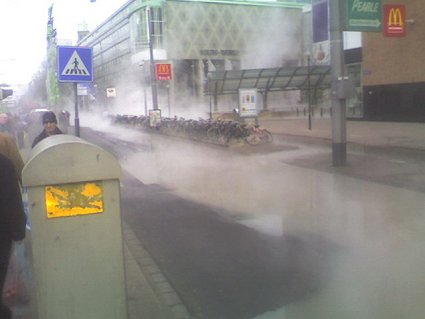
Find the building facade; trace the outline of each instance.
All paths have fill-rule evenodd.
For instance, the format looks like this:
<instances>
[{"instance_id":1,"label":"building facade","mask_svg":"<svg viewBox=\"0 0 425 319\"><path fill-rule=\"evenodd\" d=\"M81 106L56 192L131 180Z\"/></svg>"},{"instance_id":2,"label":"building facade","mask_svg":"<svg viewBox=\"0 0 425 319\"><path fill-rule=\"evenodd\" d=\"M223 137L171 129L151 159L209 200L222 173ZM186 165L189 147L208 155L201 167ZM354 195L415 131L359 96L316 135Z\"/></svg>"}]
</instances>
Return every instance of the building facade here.
<instances>
[{"instance_id":1,"label":"building facade","mask_svg":"<svg viewBox=\"0 0 425 319\"><path fill-rule=\"evenodd\" d=\"M116 99L123 98L130 103L140 103L145 99L150 106L150 45L151 43L154 62L170 64L172 68L172 80L156 82L159 108L172 115L170 108L180 110L190 108L190 104L197 105L208 103L203 92L208 71L269 67L279 67L287 65L299 65L303 58L303 37L302 9L305 1L230 1L222 0L214 1L164 0L150 1L134 0L127 3L113 14L110 18L80 41L77 45L93 47L94 57L94 89L96 97L102 104L111 104L105 93L108 88L115 88ZM233 97L225 106L231 109Z\"/></svg>"},{"instance_id":2,"label":"building facade","mask_svg":"<svg viewBox=\"0 0 425 319\"><path fill-rule=\"evenodd\" d=\"M383 33L362 33L362 83L363 87L364 119L371 120L400 121L425 121L425 62L424 58L425 46L425 2L420 0L413 0L393 1L383 0L381 5L405 5L405 18L401 21L394 21L390 23L400 23L405 29L405 37L387 37Z\"/></svg>"},{"instance_id":3,"label":"building facade","mask_svg":"<svg viewBox=\"0 0 425 319\"><path fill-rule=\"evenodd\" d=\"M384 121L402 121L421 122L425 121L425 78L423 58L425 31L422 27L425 21L425 2L418 0L391 1L391 0L354 2L346 0L347 7L340 11L342 18L347 24L347 19L359 16L352 16L355 6L358 14L366 14L362 17L368 18L367 13L376 10L376 20L380 19L380 28L372 28L368 30L363 30L367 25L360 26L361 36L361 43L355 48L346 48L344 55L347 73L354 84L354 95L346 101L346 114L348 118L354 119ZM329 52L329 0L312 0L313 11L312 24L312 49L313 63L330 63ZM349 26L343 26L343 30L350 30ZM387 31L391 29L396 30L395 34ZM364 20L356 20L362 23Z\"/></svg>"},{"instance_id":4,"label":"building facade","mask_svg":"<svg viewBox=\"0 0 425 319\"><path fill-rule=\"evenodd\" d=\"M159 107L169 111L171 103L175 109L189 108L193 105L209 104L203 93L208 72L215 71L279 67L305 65L329 64L329 50L324 43L312 44L315 28L311 11L303 12L306 3L322 3L330 0L298 1L218 1L160 0L151 1L136 0L130 1L96 29L80 41L79 45L94 47L95 90L97 99L105 104L109 103L105 93L107 88L116 88L117 97L126 97L130 104L145 100L145 105L150 105L150 60L149 43L152 43L155 63L169 63L172 67L172 81L158 81ZM348 73L355 86L354 96L347 100L347 117L352 119L395 121L425 121L425 64L423 60L425 29L421 27L425 21L425 1L409 0L398 1L382 0L381 7L388 5L404 5L405 15L400 23L406 31L404 37L388 37L382 32L362 32L360 47L346 49L344 55ZM292 106L298 102L279 94L271 98L271 104ZM221 103L226 111L231 110L237 102L237 96L222 97ZM326 93L321 100L326 102Z\"/></svg>"}]
</instances>

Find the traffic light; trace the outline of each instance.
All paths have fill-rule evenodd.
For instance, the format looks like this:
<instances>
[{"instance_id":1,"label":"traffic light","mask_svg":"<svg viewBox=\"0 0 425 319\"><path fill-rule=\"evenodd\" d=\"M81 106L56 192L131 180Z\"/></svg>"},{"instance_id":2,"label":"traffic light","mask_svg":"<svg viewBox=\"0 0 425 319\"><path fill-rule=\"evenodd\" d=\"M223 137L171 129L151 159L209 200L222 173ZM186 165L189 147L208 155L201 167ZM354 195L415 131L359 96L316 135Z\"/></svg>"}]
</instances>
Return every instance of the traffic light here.
<instances>
[{"instance_id":1,"label":"traffic light","mask_svg":"<svg viewBox=\"0 0 425 319\"><path fill-rule=\"evenodd\" d=\"M9 96L13 95L13 91L12 89L0 88L0 100L2 100L8 97Z\"/></svg>"}]
</instances>

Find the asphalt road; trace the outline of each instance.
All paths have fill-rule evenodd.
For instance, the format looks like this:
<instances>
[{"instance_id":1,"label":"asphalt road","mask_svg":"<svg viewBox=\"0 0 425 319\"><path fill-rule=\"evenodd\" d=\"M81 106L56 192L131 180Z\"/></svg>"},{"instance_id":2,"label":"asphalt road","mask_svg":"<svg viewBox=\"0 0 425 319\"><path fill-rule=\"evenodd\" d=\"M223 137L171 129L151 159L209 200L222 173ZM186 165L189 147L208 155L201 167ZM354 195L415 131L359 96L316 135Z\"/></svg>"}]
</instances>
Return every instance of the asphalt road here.
<instances>
[{"instance_id":1,"label":"asphalt road","mask_svg":"<svg viewBox=\"0 0 425 319\"><path fill-rule=\"evenodd\" d=\"M151 255L183 301L188 310L194 318L239 318L243 319L251 318L289 303L306 298L326 284L327 274L332 271L328 257L337 250L334 245L314 236L300 238L293 236L269 236L230 219L232 212L223 213L216 208L189 201L179 197L160 185L151 184L147 185L132 176L131 172L125 172L121 182L123 218L132 229L145 248ZM136 142L125 142L99 132L83 129L82 134L84 138L116 155L120 160L134 152L149 152L149 145Z\"/></svg>"}]
</instances>

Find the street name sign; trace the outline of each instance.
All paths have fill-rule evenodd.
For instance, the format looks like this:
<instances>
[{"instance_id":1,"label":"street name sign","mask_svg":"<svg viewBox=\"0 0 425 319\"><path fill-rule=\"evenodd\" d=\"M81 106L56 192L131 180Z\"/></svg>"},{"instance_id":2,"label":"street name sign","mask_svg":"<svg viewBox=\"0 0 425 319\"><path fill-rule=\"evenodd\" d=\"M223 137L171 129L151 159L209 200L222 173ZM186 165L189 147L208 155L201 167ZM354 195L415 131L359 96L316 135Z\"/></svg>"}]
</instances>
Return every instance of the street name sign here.
<instances>
[{"instance_id":1,"label":"street name sign","mask_svg":"<svg viewBox=\"0 0 425 319\"><path fill-rule=\"evenodd\" d=\"M366 1L354 0L346 0L346 30L349 31L372 32L382 32L382 11L381 0L370 0Z\"/></svg>"},{"instance_id":2,"label":"street name sign","mask_svg":"<svg viewBox=\"0 0 425 319\"><path fill-rule=\"evenodd\" d=\"M93 82L93 52L92 48L83 47L63 46L57 46L58 68L58 80L61 82Z\"/></svg>"}]
</instances>

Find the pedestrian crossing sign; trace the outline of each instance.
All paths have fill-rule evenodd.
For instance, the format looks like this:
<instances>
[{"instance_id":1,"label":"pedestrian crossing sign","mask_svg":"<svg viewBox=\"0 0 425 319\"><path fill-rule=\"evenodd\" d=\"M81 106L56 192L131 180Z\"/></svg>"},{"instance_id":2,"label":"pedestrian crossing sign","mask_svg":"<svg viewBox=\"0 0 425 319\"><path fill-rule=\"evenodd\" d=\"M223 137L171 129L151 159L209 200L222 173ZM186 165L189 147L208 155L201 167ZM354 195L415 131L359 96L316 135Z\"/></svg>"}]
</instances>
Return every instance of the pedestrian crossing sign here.
<instances>
[{"instance_id":1,"label":"pedestrian crossing sign","mask_svg":"<svg viewBox=\"0 0 425 319\"><path fill-rule=\"evenodd\" d=\"M61 46L57 46L58 68L58 80L61 82L93 82L93 53L92 48L83 47Z\"/></svg>"}]
</instances>

